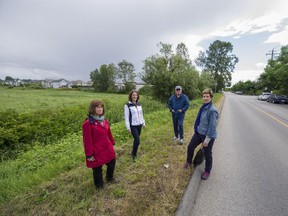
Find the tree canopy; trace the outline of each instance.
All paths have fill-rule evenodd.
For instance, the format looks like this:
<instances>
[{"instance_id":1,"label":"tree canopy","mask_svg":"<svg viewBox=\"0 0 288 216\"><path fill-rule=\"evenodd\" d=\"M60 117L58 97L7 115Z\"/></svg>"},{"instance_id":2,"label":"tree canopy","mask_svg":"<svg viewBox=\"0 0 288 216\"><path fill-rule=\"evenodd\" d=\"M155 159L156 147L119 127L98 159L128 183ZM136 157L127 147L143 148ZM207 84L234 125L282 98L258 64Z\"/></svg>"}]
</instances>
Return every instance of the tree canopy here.
<instances>
[{"instance_id":1,"label":"tree canopy","mask_svg":"<svg viewBox=\"0 0 288 216\"><path fill-rule=\"evenodd\" d=\"M189 58L188 50L185 44L181 43L177 45L175 52L172 49L172 45L160 42L158 46L160 50L160 53L149 57L144 60L144 64L141 79L148 84L152 85L153 93L154 97L163 101L167 101L173 92L176 85L181 85L183 88L185 93L191 99L199 94L199 74L196 70Z\"/></svg>"},{"instance_id":2,"label":"tree canopy","mask_svg":"<svg viewBox=\"0 0 288 216\"><path fill-rule=\"evenodd\" d=\"M110 64L108 65L105 64L101 65L100 69L95 69L94 71L90 72L90 78L96 91L101 92L115 92L115 66L114 64Z\"/></svg>"},{"instance_id":3,"label":"tree canopy","mask_svg":"<svg viewBox=\"0 0 288 216\"><path fill-rule=\"evenodd\" d=\"M131 63L125 60L122 60L122 61L118 63L117 74L117 78L122 79L120 80L124 83L129 82L133 82L136 76L135 69L134 65Z\"/></svg>"},{"instance_id":4,"label":"tree canopy","mask_svg":"<svg viewBox=\"0 0 288 216\"><path fill-rule=\"evenodd\" d=\"M232 54L233 49L233 45L229 42L217 40L213 42L205 52L200 51L198 56L195 61L196 65L202 68L204 72L210 74L214 81L214 85L216 91L223 89L225 86L229 86L232 78L232 72L234 72L235 66L239 61L238 57L234 54Z\"/></svg>"},{"instance_id":5,"label":"tree canopy","mask_svg":"<svg viewBox=\"0 0 288 216\"><path fill-rule=\"evenodd\" d=\"M278 57L274 60L270 59L267 65L264 70L264 73L261 74L259 80L259 84L260 88L265 89L277 90L281 93L286 94L288 94L288 45L281 47L281 51Z\"/></svg>"}]
</instances>

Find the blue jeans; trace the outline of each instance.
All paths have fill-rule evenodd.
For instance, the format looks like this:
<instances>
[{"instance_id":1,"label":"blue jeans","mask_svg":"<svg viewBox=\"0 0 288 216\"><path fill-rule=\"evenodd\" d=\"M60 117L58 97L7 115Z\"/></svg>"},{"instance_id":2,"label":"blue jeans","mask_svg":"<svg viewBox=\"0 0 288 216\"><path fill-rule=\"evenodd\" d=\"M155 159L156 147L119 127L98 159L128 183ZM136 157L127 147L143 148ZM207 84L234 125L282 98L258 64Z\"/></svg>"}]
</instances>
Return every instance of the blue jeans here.
<instances>
[{"instance_id":1,"label":"blue jeans","mask_svg":"<svg viewBox=\"0 0 288 216\"><path fill-rule=\"evenodd\" d=\"M205 137L205 136L200 134L197 132L196 131L193 135L191 140L187 148L187 163L192 164L192 160L195 148L204 141ZM203 147L205 160L205 170L206 172L210 172L212 168L212 164L213 160L212 155L212 149L215 139L211 139L207 147Z\"/></svg>"},{"instance_id":2,"label":"blue jeans","mask_svg":"<svg viewBox=\"0 0 288 216\"><path fill-rule=\"evenodd\" d=\"M183 127L184 117L182 118L178 118L174 116L176 115L172 115L173 125L174 129L174 133L175 137L178 137L178 133L180 135L180 139L183 139Z\"/></svg>"},{"instance_id":3,"label":"blue jeans","mask_svg":"<svg viewBox=\"0 0 288 216\"><path fill-rule=\"evenodd\" d=\"M131 132L134 139L132 153L133 156L137 156L137 153L138 147L140 143L140 137L142 126L143 125L139 125L137 126L130 126Z\"/></svg>"}]
</instances>

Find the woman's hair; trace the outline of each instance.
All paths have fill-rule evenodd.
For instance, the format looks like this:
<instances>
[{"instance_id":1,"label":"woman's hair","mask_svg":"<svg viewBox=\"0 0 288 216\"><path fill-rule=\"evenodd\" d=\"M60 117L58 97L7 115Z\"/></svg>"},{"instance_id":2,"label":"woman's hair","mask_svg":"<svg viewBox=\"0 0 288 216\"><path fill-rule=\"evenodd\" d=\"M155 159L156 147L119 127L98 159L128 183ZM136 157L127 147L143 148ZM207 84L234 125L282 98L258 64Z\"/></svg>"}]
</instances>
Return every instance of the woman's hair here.
<instances>
[{"instance_id":1,"label":"woman's hair","mask_svg":"<svg viewBox=\"0 0 288 216\"><path fill-rule=\"evenodd\" d=\"M133 91L130 91L128 98L128 100L132 102L132 95L134 92L137 93L137 100L136 101L137 103L140 97L139 93L135 90L131 90Z\"/></svg>"},{"instance_id":2,"label":"woman's hair","mask_svg":"<svg viewBox=\"0 0 288 216\"><path fill-rule=\"evenodd\" d=\"M213 91L211 89L207 88L208 89L204 89L202 93L202 95L205 94L209 94L212 99L213 97Z\"/></svg>"},{"instance_id":3,"label":"woman's hair","mask_svg":"<svg viewBox=\"0 0 288 216\"><path fill-rule=\"evenodd\" d=\"M88 110L88 115L94 115L95 113L96 107L101 106L103 108L103 112L102 115L106 114L105 113L104 103L100 100L92 100L90 103Z\"/></svg>"}]
</instances>

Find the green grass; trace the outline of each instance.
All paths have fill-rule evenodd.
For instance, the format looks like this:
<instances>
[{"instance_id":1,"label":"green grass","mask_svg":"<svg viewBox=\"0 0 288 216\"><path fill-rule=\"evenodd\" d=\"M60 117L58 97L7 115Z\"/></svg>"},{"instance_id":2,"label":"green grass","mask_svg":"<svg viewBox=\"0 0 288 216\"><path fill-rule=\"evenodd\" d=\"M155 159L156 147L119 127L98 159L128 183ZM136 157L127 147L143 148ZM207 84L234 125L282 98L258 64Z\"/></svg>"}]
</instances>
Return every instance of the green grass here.
<instances>
[{"instance_id":1,"label":"green grass","mask_svg":"<svg viewBox=\"0 0 288 216\"><path fill-rule=\"evenodd\" d=\"M182 167L186 156L186 147L193 133L193 125L202 100L197 100L192 102L184 123L185 135L185 145L181 146L172 141L173 133L171 115L167 108L145 115L147 128L143 129L141 136L141 143L139 147L137 163L133 163L130 154L132 147L132 137L125 131L124 122L112 125L112 132L116 140L116 148L117 158L115 176L120 183L106 185L103 191L96 191L94 187L91 169L85 168L83 146L80 132L44 148L37 146L31 151L23 153L16 160L6 161L0 165L0 209L1 215L131 215L173 215L178 205L191 173L190 171L183 171ZM215 95L215 100L220 101L222 95Z\"/></svg>"},{"instance_id":2,"label":"green grass","mask_svg":"<svg viewBox=\"0 0 288 216\"><path fill-rule=\"evenodd\" d=\"M83 91L56 89L41 89L37 90L20 88L15 88L11 89L5 88L0 88L0 111L4 111L11 108L17 111L22 112L28 112L46 109L57 108L69 107L74 106L78 104L87 104L87 106L92 99L110 100L112 99L117 102L124 102L128 100L128 96L126 95L116 94L98 93Z\"/></svg>"}]
</instances>

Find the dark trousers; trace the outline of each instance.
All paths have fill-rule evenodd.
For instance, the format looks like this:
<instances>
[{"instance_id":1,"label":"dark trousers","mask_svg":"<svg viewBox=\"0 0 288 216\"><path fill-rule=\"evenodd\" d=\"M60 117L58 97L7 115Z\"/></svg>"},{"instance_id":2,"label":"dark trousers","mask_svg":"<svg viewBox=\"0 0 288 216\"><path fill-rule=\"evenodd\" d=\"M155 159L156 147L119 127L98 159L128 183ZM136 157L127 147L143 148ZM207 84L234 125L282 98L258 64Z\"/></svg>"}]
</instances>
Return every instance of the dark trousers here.
<instances>
[{"instance_id":1,"label":"dark trousers","mask_svg":"<svg viewBox=\"0 0 288 216\"><path fill-rule=\"evenodd\" d=\"M178 137L178 133L180 135L180 139L183 139L183 126L184 118L176 118L173 114L172 116L174 131L175 138L176 137Z\"/></svg>"},{"instance_id":2,"label":"dark trousers","mask_svg":"<svg viewBox=\"0 0 288 216\"><path fill-rule=\"evenodd\" d=\"M95 186L99 188L102 187L103 187L103 179L102 170L102 166L98 166L100 167L91 168L93 169L93 175ZM113 160L106 164L107 165L106 176L106 180L109 181L113 179L113 177L116 161L114 158Z\"/></svg>"},{"instance_id":3,"label":"dark trousers","mask_svg":"<svg viewBox=\"0 0 288 216\"><path fill-rule=\"evenodd\" d=\"M143 125L140 125L136 126L130 126L131 132L134 139L132 153L133 156L137 156L137 152L140 142L140 137L142 126Z\"/></svg>"},{"instance_id":4,"label":"dark trousers","mask_svg":"<svg viewBox=\"0 0 288 216\"><path fill-rule=\"evenodd\" d=\"M196 131L193 135L191 140L187 148L187 162L190 164L192 164L192 162L194 151L197 146L204 141L205 137L205 136L200 134L197 132ZM206 172L210 172L212 168L212 164L213 160L212 155L212 149L215 139L211 139L209 143L208 142L208 146L203 148L204 152L205 162L205 170Z\"/></svg>"}]
</instances>

